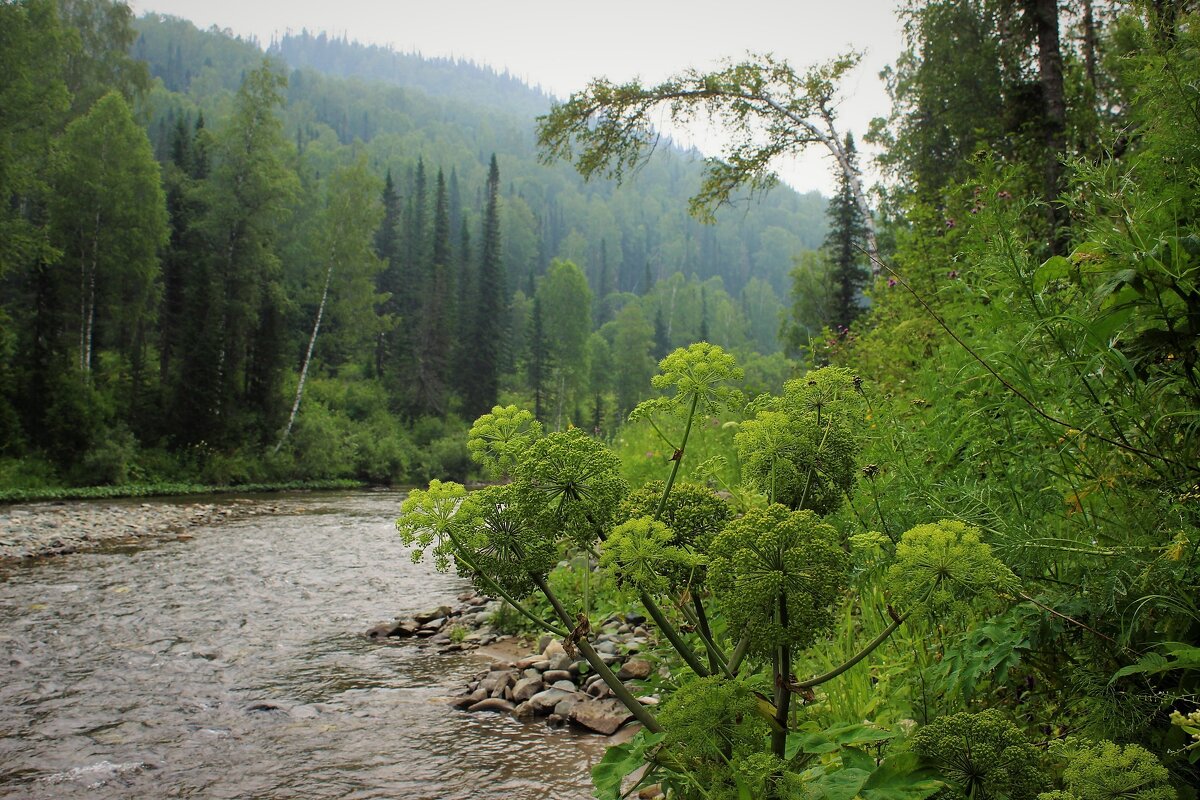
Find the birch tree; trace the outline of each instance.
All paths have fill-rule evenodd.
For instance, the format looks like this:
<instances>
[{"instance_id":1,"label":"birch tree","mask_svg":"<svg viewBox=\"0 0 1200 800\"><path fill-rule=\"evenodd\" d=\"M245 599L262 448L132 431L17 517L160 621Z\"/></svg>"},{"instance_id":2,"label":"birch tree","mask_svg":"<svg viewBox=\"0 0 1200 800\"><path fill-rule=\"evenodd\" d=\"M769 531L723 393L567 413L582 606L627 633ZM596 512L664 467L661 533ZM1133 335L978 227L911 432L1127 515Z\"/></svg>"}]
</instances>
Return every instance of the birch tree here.
<instances>
[{"instance_id":1,"label":"birch tree","mask_svg":"<svg viewBox=\"0 0 1200 800\"><path fill-rule=\"evenodd\" d=\"M719 156L708 159L700 191L690 200L691 211L702 220L711 221L718 206L729 203L738 190L763 191L778 181L773 169L780 158L797 155L812 146L825 148L838 164L867 223L865 235L867 252L877 255L876 235L861 175L837 128L837 83L860 62L861 54L852 52L800 72L770 55L751 55L743 62L729 62L716 72L685 71L657 85L645 86L636 80L620 85L599 78L539 119L538 134L544 160L574 159L576 168L586 179L597 175L619 179L646 161L660 137L653 123L664 116L672 122L685 125L701 117L720 126L729 139Z\"/></svg>"},{"instance_id":2,"label":"birch tree","mask_svg":"<svg viewBox=\"0 0 1200 800\"><path fill-rule=\"evenodd\" d=\"M317 241L325 263L323 286L299 375L296 391L287 423L274 449L277 454L289 437L300 409L307 378L320 331L328 308L332 307L334 320L343 341L342 353L366 350L381 331L375 308L384 299L374 290L375 278L385 265L374 250L373 237L383 217L379 186L367 168L364 158L360 157L354 165L336 170L327 181L325 209ZM352 339L359 347L346 346Z\"/></svg>"},{"instance_id":3,"label":"birch tree","mask_svg":"<svg viewBox=\"0 0 1200 800\"><path fill-rule=\"evenodd\" d=\"M86 377L93 367L97 324L109 324L115 344L125 351L130 347L133 331L151 307L151 293L159 270L158 249L167 242L168 226L160 173L145 132L137 125L125 100L114 90L100 99L88 112L68 127L58 152L55 173L56 190L51 205L53 228L66 266L74 270L78 288L78 369Z\"/></svg>"}]
</instances>

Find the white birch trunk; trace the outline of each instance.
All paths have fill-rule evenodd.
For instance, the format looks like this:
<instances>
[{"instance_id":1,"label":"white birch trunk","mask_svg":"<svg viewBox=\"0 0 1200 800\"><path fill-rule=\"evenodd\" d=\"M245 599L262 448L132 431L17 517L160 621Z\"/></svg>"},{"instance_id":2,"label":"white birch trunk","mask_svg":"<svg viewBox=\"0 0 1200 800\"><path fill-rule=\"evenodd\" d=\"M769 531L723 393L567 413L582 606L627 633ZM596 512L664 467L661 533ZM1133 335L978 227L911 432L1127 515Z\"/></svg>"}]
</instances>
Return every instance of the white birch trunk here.
<instances>
[{"instance_id":1,"label":"white birch trunk","mask_svg":"<svg viewBox=\"0 0 1200 800\"><path fill-rule=\"evenodd\" d=\"M317 338L328 296L334 267L332 260L327 272L322 296L299 377L296 395L287 424L277 444L273 450L273 454L277 454L289 436L294 424L302 399L307 373Z\"/></svg>"}]
</instances>

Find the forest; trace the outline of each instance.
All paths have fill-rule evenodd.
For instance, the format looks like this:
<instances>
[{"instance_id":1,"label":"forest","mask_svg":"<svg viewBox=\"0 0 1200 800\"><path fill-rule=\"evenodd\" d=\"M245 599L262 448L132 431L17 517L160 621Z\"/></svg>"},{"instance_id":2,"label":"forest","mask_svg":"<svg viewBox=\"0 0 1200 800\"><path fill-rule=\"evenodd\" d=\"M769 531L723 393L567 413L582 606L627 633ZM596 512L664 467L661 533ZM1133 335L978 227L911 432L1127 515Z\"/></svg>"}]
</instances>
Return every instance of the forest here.
<instances>
[{"instance_id":1,"label":"forest","mask_svg":"<svg viewBox=\"0 0 1200 800\"><path fill-rule=\"evenodd\" d=\"M23 487L187 481L218 485L340 478L387 484L468 475L465 424L500 400L530 405L557 429L573 423L611 436L642 393L658 357L695 338L711 338L749 357L761 387L781 384L788 371L776 334L793 255L821 247L825 199L784 190L729 211L717 225L704 225L688 215L686 200L700 180L698 157L665 145L631 187L584 181L568 166L539 164L533 118L551 107L545 94L475 64L421 59L304 32L267 47L154 14L136 20L122 3L6 4L6 48L15 77L5 88L5 248L1 258L4 369L0 374L0 486Z\"/></svg>"},{"instance_id":2,"label":"forest","mask_svg":"<svg viewBox=\"0 0 1200 800\"><path fill-rule=\"evenodd\" d=\"M420 59L307 32L258 47L104 0L3 3L1 222L0 485L187 478L214 482L333 477L429 483L407 495L396 526L405 545L514 610L526 631L552 635L641 725L591 770L597 797L1014 800L1191 800L1200 780L1200 10L1187 0L910 0L899 7L906 46L883 76L893 108L859 136L879 148L883 181L866 187L852 132L839 129L836 98L858 54L804 67L753 53L708 73L687 67L658 85L596 79L561 103L477 64ZM633 609L653 632L653 703L613 672L594 644L606 618ZM834 197L799 195L772 181L778 157L823 147L838 170ZM662 146L651 124L663 115L685 122L703 115L730 134L726 151L706 159Z\"/></svg>"}]
</instances>

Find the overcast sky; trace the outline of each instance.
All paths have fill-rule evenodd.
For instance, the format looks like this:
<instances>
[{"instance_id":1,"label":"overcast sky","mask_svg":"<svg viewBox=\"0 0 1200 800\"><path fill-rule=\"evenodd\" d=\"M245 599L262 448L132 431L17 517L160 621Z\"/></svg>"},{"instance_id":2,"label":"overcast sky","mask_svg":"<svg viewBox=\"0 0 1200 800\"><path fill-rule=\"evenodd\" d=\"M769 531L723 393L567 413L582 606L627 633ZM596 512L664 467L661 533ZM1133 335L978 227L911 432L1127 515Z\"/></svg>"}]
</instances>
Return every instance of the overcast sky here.
<instances>
[{"instance_id":1,"label":"overcast sky","mask_svg":"<svg viewBox=\"0 0 1200 800\"><path fill-rule=\"evenodd\" d=\"M510 72L562 98L583 87L590 78L659 80L685 67L711 68L725 58L744 56L745 52L772 53L799 69L853 48L865 51L864 63L844 84L840 115L842 128L861 138L871 117L887 114L888 101L877 73L900 52L901 38L894 3L881 0L618 0L582 3L568 0L315 0L130 0L136 13L151 11L183 17L206 29L212 25L268 43L273 36L304 29L348 35L351 39L429 55L465 58ZM828 158L815 152L796 163L779 165L786 180L800 190L819 189L828 194L833 186Z\"/></svg>"}]
</instances>

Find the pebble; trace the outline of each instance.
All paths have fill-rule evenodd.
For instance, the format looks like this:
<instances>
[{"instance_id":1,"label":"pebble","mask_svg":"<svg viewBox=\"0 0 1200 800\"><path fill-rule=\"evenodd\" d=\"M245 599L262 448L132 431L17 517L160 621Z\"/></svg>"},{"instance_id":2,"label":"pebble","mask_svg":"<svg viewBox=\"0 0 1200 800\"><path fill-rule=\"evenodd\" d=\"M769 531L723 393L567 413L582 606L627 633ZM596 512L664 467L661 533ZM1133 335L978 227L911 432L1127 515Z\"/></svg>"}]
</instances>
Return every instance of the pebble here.
<instances>
[{"instance_id":1,"label":"pebble","mask_svg":"<svg viewBox=\"0 0 1200 800\"><path fill-rule=\"evenodd\" d=\"M221 523L244 517L276 513L279 509L275 505L236 499L225 503L112 503L81 501L26 504L0 507L0 562L59 555L153 538L189 539L193 528Z\"/></svg>"}]
</instances>

